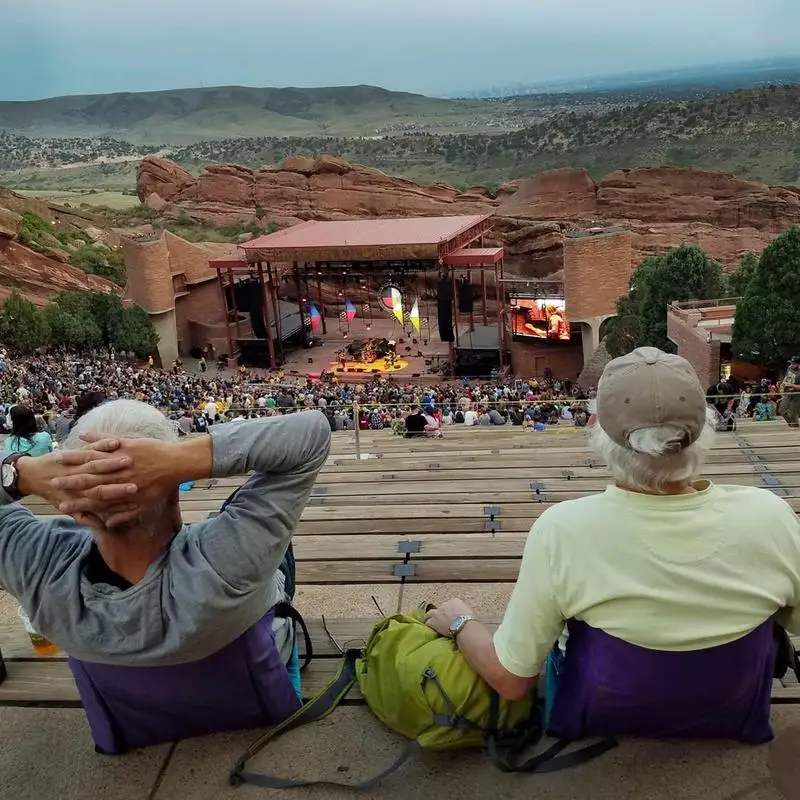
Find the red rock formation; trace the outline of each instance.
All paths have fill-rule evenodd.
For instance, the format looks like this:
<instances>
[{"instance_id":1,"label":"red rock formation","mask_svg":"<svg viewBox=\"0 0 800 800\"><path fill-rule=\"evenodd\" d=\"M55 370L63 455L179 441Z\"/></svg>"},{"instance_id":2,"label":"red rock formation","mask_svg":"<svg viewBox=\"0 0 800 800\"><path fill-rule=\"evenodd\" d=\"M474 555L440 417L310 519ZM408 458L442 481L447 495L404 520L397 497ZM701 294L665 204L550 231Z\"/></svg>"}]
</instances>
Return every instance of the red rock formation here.
<instances>
[{"instance_id":1,"label":"red rock formation","mask_svg":"<svg viewBox=\"0 0 800 800\"><path fill-rule=\"evenodd\" d=\"M264 208L269 219L283 226L302 220L387 216L423 216L497 212L497 240L508 246L508 267L531 277L551 275L562 267L563 230L600 226L621 225L631 229L637 257L663 252L682 243L697 244L726 266L734 266L745 252L761 251L777 233L800 221L800 190L741 180L727 174L671 167L647 168L615 171L597 185L586 170L562 169L542 173L526 180L503 184L494 199L484 187L473 187L464 193L444 184L424 186L330 156L318 157L292 156L278 166L255 170L234 166L213 166L197 179L172 162L148 156L139 167L138 196L169 214L185 213L223 225L253 219L257 205Z\"/></svg>"},{"instance_id":2,"label":"red rock formation","mask_svg":"<svg viewBox=\"0 0 800 800\"><path fill-rule=\"evenodd\" d=\"M192 174L172 161L152 156L146 158L139 167L137 178L137 189L140 200L144 203L151 194L156 194L165 200L171 200L187 187L197 181Z\"/></svg>"},{"instance_id":3,"label":"red rock formation","mask_svg":"<svg viewBox=\"0 0 800 800\"><path fill-rule=\"evenodd\" d=\"M116 285L97 276L87 274L75 267L52 260L43 254L37 253L12 240L0 237L0 302L6 299L15 288L30 300L40 305L44 304L55 294L62 291L121 291Z\"/></svg>"},{"instance_id":4,"label":"red rock formation","mask_svg":"<svg viewBox=\"0 0 800 800\"><path fill-rule=\"evenodd\" d=\"M45 304L52 295L62 291L121 291L119 287L103 278L85 273L81 270L66 263L69 257L68 253L56 247L49 248L43 253L34 252L15 240L22 219L21 214L30 211L37 213L44 219L57 222L60 227L85 230L100 233L99 229L90 226L96 220L94 216L22 196L9 190L0 188L0 302L4 301L15 288L36 304ZM102 239L110 243L118 237L110 233ZM86 239L102 238L93 234Z\"/></svg>"},{"instance_id":5,"label":"red rock formation","mask_svg":"<svg viewBox=\"0 0 800 800\"><path fill-rule=\"evenodd\" d=\"M555 219L561 220L593 218L597 213L597 186L586 169L557 169L542 173L518 183L516 191L507 198L500 206L500 213L509 216L523 216L543 220Z\"/></svg>"}]
</instances>

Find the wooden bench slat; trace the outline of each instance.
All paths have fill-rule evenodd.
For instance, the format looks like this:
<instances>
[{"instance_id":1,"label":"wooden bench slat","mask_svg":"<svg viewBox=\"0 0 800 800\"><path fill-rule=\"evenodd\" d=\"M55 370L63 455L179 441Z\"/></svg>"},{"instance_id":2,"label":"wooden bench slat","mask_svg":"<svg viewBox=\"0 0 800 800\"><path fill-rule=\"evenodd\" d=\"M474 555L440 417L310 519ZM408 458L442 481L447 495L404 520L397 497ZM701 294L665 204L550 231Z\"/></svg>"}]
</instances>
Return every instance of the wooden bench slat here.
<instances>
[{"instance_id":1,"label":"wooden bench slat","mask_svg":"<svg viewBox=\"0 0 800 800\"><path fill-rule=\"evenodd\" d=\"M0 687L0 706L49 707L81 707L76 685L65 661L37 662L7 662L8 678ZM308 699L320 691L334 677L339 665L339 659L330 657L313 660L301 677L304 698ZM782 686L776 680L772 693L772 701L777 703L800 702L800 685ZM356 684L348 696L349 702L354 703L362 700Z\"/></svg>"}]
</instances>

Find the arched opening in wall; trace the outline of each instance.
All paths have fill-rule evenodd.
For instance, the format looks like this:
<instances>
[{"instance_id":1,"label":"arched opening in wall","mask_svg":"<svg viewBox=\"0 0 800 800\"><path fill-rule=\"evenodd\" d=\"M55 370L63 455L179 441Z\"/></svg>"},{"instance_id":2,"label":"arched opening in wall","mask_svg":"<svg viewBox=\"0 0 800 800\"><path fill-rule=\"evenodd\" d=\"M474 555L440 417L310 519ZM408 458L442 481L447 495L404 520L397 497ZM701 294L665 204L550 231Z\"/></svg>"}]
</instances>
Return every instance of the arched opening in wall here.
<instances>
[{"instance_id":1,"label":"arched opening in wall","mask_svg":"<svg viewBox=\"0 0 800 800\"><path fill-rule=\"evenodd\" d=\"M605 338L608 333L609 327L609 323L617 317L615 315L607 318L601 322L599 330L599 337L601 342Z\"/></svg>"}]
</instances>

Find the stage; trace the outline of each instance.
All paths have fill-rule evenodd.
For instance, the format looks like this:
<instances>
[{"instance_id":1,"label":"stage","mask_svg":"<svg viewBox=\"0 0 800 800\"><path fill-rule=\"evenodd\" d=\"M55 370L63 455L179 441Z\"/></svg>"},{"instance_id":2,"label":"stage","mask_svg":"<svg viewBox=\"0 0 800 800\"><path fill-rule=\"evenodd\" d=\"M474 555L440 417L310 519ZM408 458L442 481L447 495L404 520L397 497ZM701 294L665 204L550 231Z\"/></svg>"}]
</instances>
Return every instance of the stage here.
<instances>
[{"instance_id":1,"label":"stage","mask_svg":"<svg viewBox=\"0 0 800 800\"><path fill-rule=\"evenodd\" d=\"M433 372L432 370L445 368L448 362L448 345L437 340L425 343L415 334L411 336L404 332L397 323L387 318L374 320L368 330L363 322L355 321L345 337L343 331L331 330L336 321L329 325L329 333L315 337L316 346L295 350L287 354L287 360L282 368L289 374L318 376L321 372L332 373L342 382L359 383L368 382L378 377L390 378L401 383L412 380L416 383L438 383L449 378L446 372ZM370 363L347 358L343 366L337 355L355 340L369 338L394 338L397 361L392 369L383 357Z\"/></svg>"},{"instance_id":2,"label":"stage","mask_svg":"<svg viewBox=\"0 0 800 800\"><path fill-rule=\"evenodd\" d=\"M336 374L340 373L367 372L374 374L386 375L395 374L409 367L409 361L398 358L392 361L386 358L379 358L374 361L368 363L360 361L347 360L334 362L330 364L329 371Z\"/></svg>"}]
</instances>

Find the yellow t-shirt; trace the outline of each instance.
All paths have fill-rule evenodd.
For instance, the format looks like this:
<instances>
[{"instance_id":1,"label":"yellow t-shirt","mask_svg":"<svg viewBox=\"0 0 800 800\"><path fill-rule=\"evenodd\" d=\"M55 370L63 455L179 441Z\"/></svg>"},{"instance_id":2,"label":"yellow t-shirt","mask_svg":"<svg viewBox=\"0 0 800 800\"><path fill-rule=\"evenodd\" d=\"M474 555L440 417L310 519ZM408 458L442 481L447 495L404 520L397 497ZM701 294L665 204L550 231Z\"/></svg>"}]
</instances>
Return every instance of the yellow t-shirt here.
<instances>
[{"instance_id":1,"label":"yellow t-shirt","mask_svg":"<svg viewBox=\"0 0 800 800\"><path fill-rule=\"evenodd\" d=\"M741 638L783 608L779 619L791 632L800 633L800 522L790 506L768 490L744 486L716 485L704 480L695 485L697 493L660 497L633 493L611 486L604 493L561 503L548 509L533 525L526 544L518 580L503 621L493 638L498 658L507 671L522 677L536 676L567 619L574 618L637 646L666 651L696 650L725 644Z\"/></svg>"}]
</instances>

